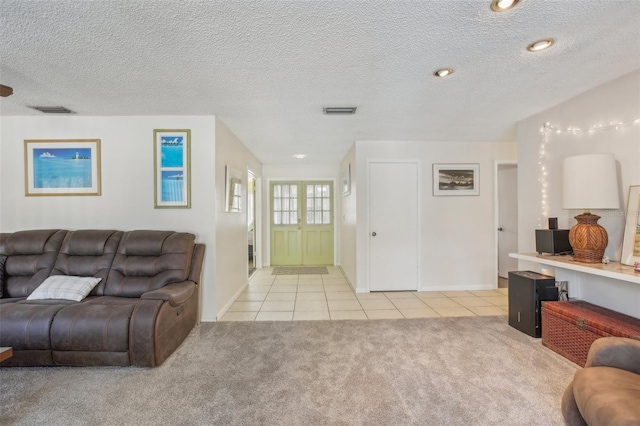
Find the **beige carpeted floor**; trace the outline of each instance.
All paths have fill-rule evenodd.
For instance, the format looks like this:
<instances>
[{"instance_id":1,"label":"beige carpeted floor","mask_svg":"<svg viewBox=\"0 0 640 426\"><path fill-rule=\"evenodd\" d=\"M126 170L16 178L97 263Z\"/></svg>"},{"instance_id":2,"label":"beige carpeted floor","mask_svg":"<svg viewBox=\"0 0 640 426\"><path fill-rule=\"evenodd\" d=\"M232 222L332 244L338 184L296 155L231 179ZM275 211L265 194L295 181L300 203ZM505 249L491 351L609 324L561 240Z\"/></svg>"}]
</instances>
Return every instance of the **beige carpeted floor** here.
<instances>
[{"instance_id":1,"label":"beige carpeted floor","mask_svg":"<svg viewBox=\"0 0 640 426\"><path fill-rule=\"evenodd\" d=\"M540 340L531 338L508 326L505 316L364 321L340 321L217 323L201 324L163 366L153 369L127 368L0 368L0 423L32 425L436 425L563 425L559 398L578 367L541 345Z\"/></svg>"}]
</instances>

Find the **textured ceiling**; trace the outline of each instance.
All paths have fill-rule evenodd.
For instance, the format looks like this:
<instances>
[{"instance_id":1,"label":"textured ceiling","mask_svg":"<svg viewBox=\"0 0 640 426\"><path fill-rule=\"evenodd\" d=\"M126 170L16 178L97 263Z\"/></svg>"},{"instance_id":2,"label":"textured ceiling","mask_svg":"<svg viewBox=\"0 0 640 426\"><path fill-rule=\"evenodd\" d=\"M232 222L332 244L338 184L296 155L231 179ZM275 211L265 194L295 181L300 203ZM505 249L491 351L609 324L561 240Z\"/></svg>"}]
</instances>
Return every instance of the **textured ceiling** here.
<instances>
[{"instance_id":1,"label":"textured ceiling","mask_svg":"<svg viewBox=\"0 0 640 426\"><path fill-rule=\"evenodd\" d=\"M150 0L78 1L74 0L0 1L0 83L14 87L14 96L0 100L1 115L40 115L25 105L64 106L82 115L218 115L265 164L293 162L292 153L309 154L303 163L332 163L340 160L355 140L488 141L515 140L515 122L595 86L640 68L640 0L522 0L516 8L502 14L490 11L490 0L248 1L174 1ZM355 116L323 116L322 106L358 106ZM530 42L547 37L556 38L556 44L545 52L531 53L524 50ZM445 66L454 68L456 73L442 80L431 76L434 70Z\"/></svg>"}]
</instances>

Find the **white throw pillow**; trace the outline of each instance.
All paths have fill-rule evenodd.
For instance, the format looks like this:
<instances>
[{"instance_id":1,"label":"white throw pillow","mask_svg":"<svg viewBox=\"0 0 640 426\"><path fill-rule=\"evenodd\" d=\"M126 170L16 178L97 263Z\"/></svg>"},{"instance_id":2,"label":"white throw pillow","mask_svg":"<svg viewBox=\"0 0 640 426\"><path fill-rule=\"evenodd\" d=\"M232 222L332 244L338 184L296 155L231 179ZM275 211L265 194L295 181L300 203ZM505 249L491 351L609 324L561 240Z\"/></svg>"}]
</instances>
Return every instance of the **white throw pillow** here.
<instances>
[{"instance_id":1,"label":"white throw pillow","mask_svg":"<svg viewBox=\"0 0 640 426\"><path fill-rule=\"evenodd\" d=\"M32 294L28 296L27 300L54 299L62 299L78 301L82 301L103 278L85 277L59 275L55 275L47 278Z\"/></svg>"}]
</instances>

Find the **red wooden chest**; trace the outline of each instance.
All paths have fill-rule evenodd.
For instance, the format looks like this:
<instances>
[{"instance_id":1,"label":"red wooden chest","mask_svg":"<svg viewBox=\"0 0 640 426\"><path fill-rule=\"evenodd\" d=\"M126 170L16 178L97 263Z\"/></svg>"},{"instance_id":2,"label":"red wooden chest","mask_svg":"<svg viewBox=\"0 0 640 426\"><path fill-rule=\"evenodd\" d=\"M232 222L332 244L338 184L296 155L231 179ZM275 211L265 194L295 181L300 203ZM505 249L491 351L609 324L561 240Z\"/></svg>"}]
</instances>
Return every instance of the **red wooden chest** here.
<instances>
[{"instance_id":1,"label":"red wooden chest","mask_svg":"<svg viewBox=\"0 0 640 426\"><path fill-rule=\"evenodd\" d=\"M557 302L542 302L542 344L568 359L582 366L585 365L589 348L596 339L607 336L628 337L640 339L640 319L632 317L598 306L582 301L559 301Z\"/></svg>"}]
</instances>

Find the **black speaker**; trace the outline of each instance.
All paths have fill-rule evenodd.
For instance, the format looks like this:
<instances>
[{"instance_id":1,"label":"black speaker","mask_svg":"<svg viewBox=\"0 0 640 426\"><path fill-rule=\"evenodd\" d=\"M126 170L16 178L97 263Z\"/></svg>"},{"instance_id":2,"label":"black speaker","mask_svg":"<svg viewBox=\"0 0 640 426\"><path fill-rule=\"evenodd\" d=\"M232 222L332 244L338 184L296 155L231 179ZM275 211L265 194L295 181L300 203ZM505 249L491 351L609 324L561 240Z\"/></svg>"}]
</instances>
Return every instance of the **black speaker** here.
<instances>
[{"instance_id":1,"label":"black speaker","mask_svg":"<svg viewBox=\"0 0 640 426\"><path fill-rule=\"evenodd\" d=\"M550 230L554 230L558 229L558 219L556 218L548 218L548 227Z\"/></svg>"},{"instance_id":2,"label":"black speaker","mask_svg":"<svg viewBox=\"0 0 640 426\"><path fill-rule=\"evenodd\" d=\"M549 229L548 230L542 229L536 229L536 250L539 254L546 253L554 255L572 254L572 248L569 242L569 230Z\"/></svg>"}]
</instances>

